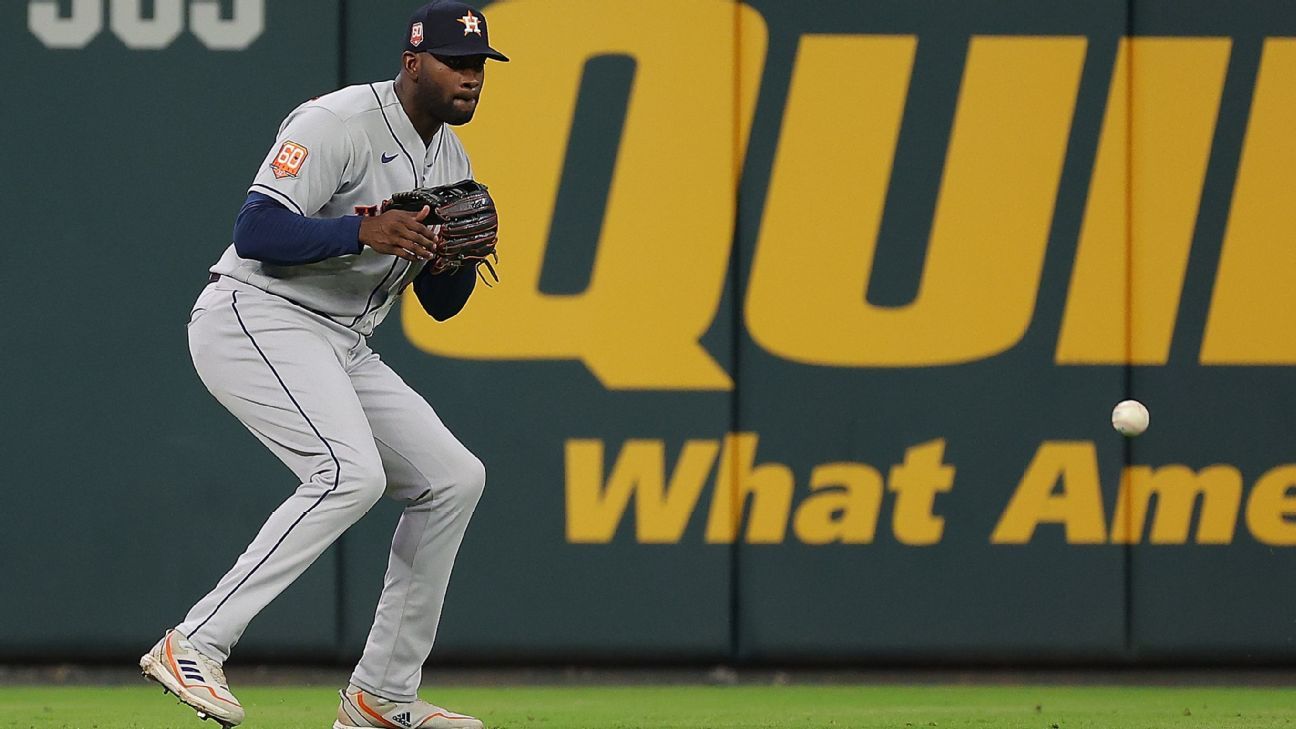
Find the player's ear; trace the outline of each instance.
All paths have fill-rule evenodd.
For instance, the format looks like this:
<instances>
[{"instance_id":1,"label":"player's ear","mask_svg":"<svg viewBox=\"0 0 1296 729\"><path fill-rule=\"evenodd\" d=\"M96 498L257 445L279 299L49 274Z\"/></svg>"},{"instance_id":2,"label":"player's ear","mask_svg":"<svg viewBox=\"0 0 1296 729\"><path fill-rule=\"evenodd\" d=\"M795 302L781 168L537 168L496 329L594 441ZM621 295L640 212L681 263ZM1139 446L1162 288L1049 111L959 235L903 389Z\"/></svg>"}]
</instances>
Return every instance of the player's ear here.
<instances>
[{"instance_id":1,"label":"player's ear","mask_svg":"<svg viewBox=\"0 0 1296 729\"><path fill-rule=\"evenodd\" d=\"M402 72L417 80L419 73L419 66L421 61L420 54L409 51L404 51L402 55Z\"/></svg>"}]
</instances>

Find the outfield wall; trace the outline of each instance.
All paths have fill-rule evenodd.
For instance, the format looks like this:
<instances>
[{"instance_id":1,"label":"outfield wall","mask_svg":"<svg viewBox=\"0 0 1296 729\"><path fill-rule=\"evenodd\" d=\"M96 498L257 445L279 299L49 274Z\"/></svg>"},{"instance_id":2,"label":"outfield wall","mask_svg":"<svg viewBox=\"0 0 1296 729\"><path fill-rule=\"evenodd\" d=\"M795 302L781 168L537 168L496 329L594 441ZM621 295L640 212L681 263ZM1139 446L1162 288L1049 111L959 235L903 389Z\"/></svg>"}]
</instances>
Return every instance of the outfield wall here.
<instances>
[{"instance_id":1,"label":"outfield wall","mask_svg":"<svg viewBox=\"0 0 1296 729\"><path fill-rule=\"evenodd\" d=\"M374 345L488 466L488 488L458 559L435 661L794 662L1296 662L1296 239L1296 5L1278 0L890 0L652 0L504 0L488 5L493 43L514 61L490 66L481 112L459 133L502 208L501 281L446 325L406 302L374 337ZM183 323L281 118L301 101L340 86L394 76L408 0L25 0L0 6L4 193L15 208L7 227L4 504L0 507L0 660L128 659L210 588L292 486L292 476L204 391L189 363ZM352 660L364 644L398 507L380 504L251 626L236 655L249 660ZM1150 405L1152 430L1127 442L1106 423L1111 404L1130 396Z\"/></svg>"}]
</instances>

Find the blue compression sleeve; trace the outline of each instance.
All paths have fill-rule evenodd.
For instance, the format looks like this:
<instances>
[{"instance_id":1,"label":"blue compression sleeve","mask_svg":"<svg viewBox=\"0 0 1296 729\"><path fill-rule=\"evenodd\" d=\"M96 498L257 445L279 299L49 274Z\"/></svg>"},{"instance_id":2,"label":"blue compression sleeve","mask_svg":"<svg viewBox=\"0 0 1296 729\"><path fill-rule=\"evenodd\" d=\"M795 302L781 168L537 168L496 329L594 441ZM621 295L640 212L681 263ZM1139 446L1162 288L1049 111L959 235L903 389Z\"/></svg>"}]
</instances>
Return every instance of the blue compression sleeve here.
<instances>
[{"instance_id":1,"label":"blue compression sleeve","mask_svg":"<svg viewBox=\"0 0 1296 729\"><path fill-rule=\"evenodd\" d=\"M413 283L416 295L426 312L438 321L445 321L460 312L474 289L477 277L476 268L470 265L463 265L458 271L433 276L427 267L415 278Z\"/></svg>"},{"instance_id":2,"label":"blue compression sleeve","mask_svg":"<svg viewBox=\"0 0 1296 729\"><path fill-rule=\"evenodd\" d=\"M236 251L240 257L277 265L298 265L316 262L337 256L359 254L363 248L358 239L360 216L325 219L307 218L288 209L270 196L251 191L238 215L234 227L233 240Z\"/></svg>"}]
</instances>

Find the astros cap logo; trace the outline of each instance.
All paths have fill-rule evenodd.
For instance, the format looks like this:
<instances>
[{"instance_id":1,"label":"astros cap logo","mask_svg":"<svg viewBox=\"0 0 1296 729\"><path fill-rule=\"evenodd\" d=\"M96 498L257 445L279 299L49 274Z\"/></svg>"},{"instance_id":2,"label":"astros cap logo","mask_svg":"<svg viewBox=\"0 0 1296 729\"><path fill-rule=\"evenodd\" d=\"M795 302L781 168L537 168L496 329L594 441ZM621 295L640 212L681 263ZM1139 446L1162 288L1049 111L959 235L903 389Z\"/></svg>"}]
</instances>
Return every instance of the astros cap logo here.
<instances>
[{"instance_id":1,"label":"astros cap logo","mask_svg":"<svg viewBox=\"0 0 1296 729\"><path fill-rule=\"evenodd\" d=\"M424 30L422 22L417 22L413 24L411 29L410 44L414 46L417 46L421 44L424 38Z\"/></svg>"},{"instance_id":2,"label":"astros cap logo","mask_svg":"<svg viewBox=\"0 0 1296 729\"><path fill-rule=\"evenodd\" d=\"M481 32L479 24L479 18L473 14L470 9L465 16L457 19L457 21L464 24L464 36L470 33L474 33L480 36Z\"/></svg>"}]
</instances>

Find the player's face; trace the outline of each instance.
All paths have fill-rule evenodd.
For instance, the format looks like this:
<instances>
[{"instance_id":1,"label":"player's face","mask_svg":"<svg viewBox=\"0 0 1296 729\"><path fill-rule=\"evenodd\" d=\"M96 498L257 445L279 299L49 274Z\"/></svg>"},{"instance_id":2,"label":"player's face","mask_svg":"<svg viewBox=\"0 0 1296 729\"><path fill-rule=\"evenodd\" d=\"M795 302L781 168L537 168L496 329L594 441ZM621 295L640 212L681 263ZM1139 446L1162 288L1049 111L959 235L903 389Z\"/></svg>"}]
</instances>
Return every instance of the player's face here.
<instances>
[{"instance_id":1,"label":"player's face","mask_svg":"<svg viewBox=\"0 0 1296 729\"><path fill-rule=\"evenodd\" d=\"M422 93L421 102L429 113L447 124L462 125L471 120L475 112L484 82L485 56L437 56L423 52L420 59L418 74L418 85Z\"/></svg>"}]
</instances>

